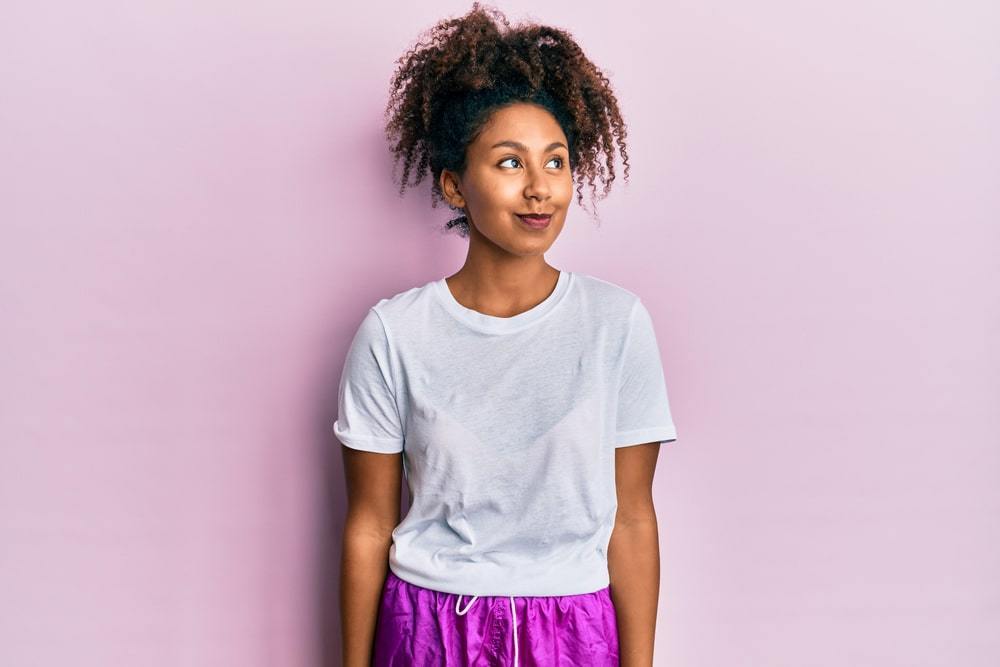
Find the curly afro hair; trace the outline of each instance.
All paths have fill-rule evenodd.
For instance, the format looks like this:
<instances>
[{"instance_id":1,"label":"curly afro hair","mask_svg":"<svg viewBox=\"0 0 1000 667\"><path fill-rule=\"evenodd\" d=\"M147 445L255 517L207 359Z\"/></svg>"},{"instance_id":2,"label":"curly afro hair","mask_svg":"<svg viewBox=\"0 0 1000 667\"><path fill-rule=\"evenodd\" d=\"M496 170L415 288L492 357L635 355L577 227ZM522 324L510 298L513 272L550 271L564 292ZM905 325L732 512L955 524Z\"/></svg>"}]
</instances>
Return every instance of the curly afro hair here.
<instances>
[{"instance_id":1,"label":"curly afro hair","mask_svg":"<svg viewBox=\"0 0 1000 667\"><path fill-rule=\"evenodd\" d=\"M568 31L535 23L512 27L502 13L475 1L470 12L463 17L443 20L420 37L425 38L396 61L397 68L391 80L391 94L385 111L386 133L396 165L403 159L404 165L399 195L410 185L419 185L429 170L432 177L432 209L444 199L439 179L444 168L464 176L466 165L466 147L474 141L494 110L520 101L538 104L552 113L568 139L570 163L579 203L583 205L582 182L585 177L596 200L596 177L605 183L601 197L607 196L614 178L614 144L621 153L626 181L629 168L625 143L626 129L609 81L598 67L589 60ZM469 220L465 214L446 223L444 231L457 228L461 237L469 237ZM410 184L411 170L416 172L416 179ZM465 212L449 204L453 210Z\"/></svg>"}]
</instances>

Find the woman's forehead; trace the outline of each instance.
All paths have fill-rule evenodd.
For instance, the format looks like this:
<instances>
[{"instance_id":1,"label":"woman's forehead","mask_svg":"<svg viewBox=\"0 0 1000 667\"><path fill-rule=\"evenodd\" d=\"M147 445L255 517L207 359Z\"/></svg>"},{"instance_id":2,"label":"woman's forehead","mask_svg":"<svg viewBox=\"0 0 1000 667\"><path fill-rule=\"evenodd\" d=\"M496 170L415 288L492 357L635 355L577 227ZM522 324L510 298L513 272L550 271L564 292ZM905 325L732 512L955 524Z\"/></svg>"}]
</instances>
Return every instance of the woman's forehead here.
<instances>
[{"instance_id":1,"label":"woman's forehead","mask_svg":"<svg viewBox=\"0 0 1000 667\"><path fill-rule=\"evenodd\" d=\"M553 115L542 107L526 104L518 104L499 109L494 112L475 141L479 149L487 151L502 148L526 151L547 151L553 149L553 144L561 144L565 146L566 138L564 133Z\"/></svg>"}]
</instances>

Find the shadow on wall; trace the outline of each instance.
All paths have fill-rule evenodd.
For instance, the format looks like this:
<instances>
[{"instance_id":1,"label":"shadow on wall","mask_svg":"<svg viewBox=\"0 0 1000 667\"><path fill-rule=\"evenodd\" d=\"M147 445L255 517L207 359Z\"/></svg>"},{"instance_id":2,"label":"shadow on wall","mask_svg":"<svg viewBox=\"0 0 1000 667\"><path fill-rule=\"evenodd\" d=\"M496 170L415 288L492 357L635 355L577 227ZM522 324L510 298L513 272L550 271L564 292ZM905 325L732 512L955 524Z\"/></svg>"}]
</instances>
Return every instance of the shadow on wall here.
<instances>
[{"instance_id":1,"label":"shadow on wall","mask_svg":"<svg viewBox=\"0 0 1000 667\"><path fill-rule=\"evenodd\" d=\"M426 183L399 199L390 178L391 162L387 155L385 162L385 200L381 209L397 212L392 220L371 225L372 235L379 235L395 227L406 240L407 261L415 268L424 267L424 278L410 278L405 270L389 272L379 265L380 257L359 264L369 267L361 278L349 275L356 267L346 267L343 271L343 284L351 285L352 304L332 303L329 309L331 320L329 330L336 332L337 345L332 345L325 365L329 370L320 374L323 383L316 390L317 403L314 442L315 461L322 472L317 525L317 580L314 584L317 622L318 652L321 667L341 667L342 661L340 602L340 567L343 547L342 540L347 504L341 444L333 434L333 424L337 417L338 390L344 363L352 339L369 307L384 298L457 270L467 253L468 242L453 231L443 232L444 225L453 215L447 207L435 209L430 208L430 186ZM401 517L409 511L410 500L404 476L401 491ZM372 135L370 150L385 152L383 137ZM331 220L331 225L355 224L356 221ZM378 241L369 245L377 248Z\"/></svg>"}]
</instances>

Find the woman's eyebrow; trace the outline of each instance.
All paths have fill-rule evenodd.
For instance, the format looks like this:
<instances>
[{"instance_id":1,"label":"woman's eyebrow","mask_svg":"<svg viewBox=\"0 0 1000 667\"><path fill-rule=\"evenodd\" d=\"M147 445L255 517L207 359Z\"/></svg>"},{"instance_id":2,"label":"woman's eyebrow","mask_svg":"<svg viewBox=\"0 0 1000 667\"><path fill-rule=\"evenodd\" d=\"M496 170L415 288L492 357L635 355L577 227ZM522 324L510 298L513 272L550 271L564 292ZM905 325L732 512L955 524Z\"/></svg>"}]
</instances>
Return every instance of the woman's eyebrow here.
<instances>
[{"instance_id":1,"label":"woman's eyebrow","mask_svg":"<svg viewBox=\"0 0 1000 667\"><path fill-rule=\"evenodd\" d=\"M528 153L529 149L523 144L513 140L505 140L492 145L491 149L499 147L511 147ZM547 152L559 147L569 150L564 143L556 141L548 145L543 152Z\"/></svg>"}]
</instances>

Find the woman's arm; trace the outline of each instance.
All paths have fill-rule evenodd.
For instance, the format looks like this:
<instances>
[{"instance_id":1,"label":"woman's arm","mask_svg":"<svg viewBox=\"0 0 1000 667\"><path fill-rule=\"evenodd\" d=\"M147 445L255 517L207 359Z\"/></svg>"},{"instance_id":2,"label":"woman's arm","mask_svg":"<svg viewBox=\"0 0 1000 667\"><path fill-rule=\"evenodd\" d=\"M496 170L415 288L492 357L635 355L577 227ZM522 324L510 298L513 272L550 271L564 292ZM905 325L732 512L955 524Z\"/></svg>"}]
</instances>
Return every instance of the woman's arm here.
<instances>
[{"instance_id":1,"label":"woman's arm","mask_svg":"<svg viewBox=\"0 0 1000 667\"><path fill-rule=\"evenodd\" d=\"M388 567L388 552L391 545L391 533L399 522L402 473L402 455L377 453L359 450L342 445L348 504L344 528L340 584L340 599L342 634L342 654L344 667L370 667L377 616Z\"/></svg>"},{"instance_id":2,"label":"woman's arm","mask_svg":"<svg viewBox=\"0 0 1000 667\"><path fill-rule=\"evenodd\" d=\"M659 449L659 441L645 444L616 448L616 480L618 507L615 524L609 545L608 556L612 598L616 611L619 639L621 667L651 667L653 663L654 636L658 603L660 569L658 531L652 496L652 482Z\"/></svg>"}]
</instances>

